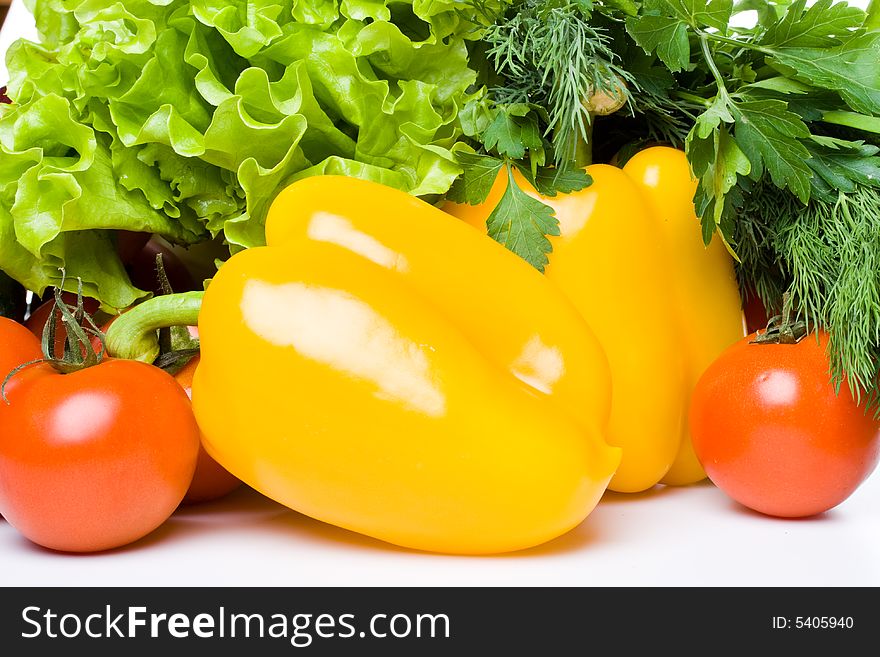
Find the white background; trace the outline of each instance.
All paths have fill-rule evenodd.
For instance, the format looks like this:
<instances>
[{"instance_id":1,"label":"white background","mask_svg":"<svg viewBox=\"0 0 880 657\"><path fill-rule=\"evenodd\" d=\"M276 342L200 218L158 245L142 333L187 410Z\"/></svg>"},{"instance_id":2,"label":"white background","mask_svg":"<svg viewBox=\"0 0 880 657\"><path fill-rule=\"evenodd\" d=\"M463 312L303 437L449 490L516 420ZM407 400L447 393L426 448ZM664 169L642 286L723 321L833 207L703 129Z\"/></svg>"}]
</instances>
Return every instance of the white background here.
<instances>
[{"instance_id":1,"label":"white background","mask_svg":"<svg viewBox=\"0 0 880 657\"><path fill-rule=\"evenodd\" d=\"M112 552L79 556L54 553L33 545L0 519L0 581L7 586L131 586L192 585L215 586L469 586L880 586L880 474L876 473L842 505L819 517L800 520L774 519L743 509L707 482L684 488L661 487L636 495L609 493L581 526L549 544L510 555L491 557L456 557L426 554L401 549L305 518L244 487L220 502L182 508L160 529L133 545ZM0 36L0 53L14 37L32 34L32 21L19 0L14 0L9 19ZM0 85L6 71L0 66Z\"/></svg>"}]
</instances>

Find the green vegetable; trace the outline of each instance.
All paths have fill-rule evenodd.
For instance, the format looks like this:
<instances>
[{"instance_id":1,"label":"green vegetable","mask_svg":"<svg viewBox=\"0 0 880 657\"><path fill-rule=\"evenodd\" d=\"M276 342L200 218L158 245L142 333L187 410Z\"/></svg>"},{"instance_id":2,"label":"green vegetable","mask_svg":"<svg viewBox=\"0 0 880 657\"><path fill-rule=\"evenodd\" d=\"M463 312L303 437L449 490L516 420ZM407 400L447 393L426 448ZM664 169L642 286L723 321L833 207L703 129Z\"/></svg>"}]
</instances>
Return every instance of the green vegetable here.
<instances>
[{"instance_id":1,"label":"green vegetable","mask_svg":"<svg viewBox=\"0 0 880 657\"><path fill-rule=\"evenodd\" d=\"M564 176L590 161L624 160L647 143L658 140L685 149L699 185L694 201L706 244L718 233L737 259L742 288L756 290L770 311L779 311L786 291L797 314L813 328L826 328L830 334L829 355L834 381L880 405L880 154L880 0L873 0L867 13L842 1L818 0L808 7L806 0L647 0L636 4L595 0L517 0L505 13L492 17L481 49L474 49L471 65L482 71L489 91L464 127L476 155L460 156L464 171L450 193L456 201L481 203L501 165L539 174L539 167L550 161ZM490 233L542 270L558 224L540 208L522 203L511 185L489 223ZM606 118L589 115L584 102L598 84L626 83L624 110ZM740 18L749 9L757 14L757 22L747 26Z\"/></svg>"},{"instance_id":2,"label":"green vegetable","mask_svg":"<svg viewBox=\"0 0 880 657\"><path fill-rule=\"evenodd\" d=\"M509 113L511 105L528 102L546 110L546 118L536 111L533 122L546 124L545 134L550 134L554 162L558 165L576 161L578 165L586 165L588 161L579 161L578 139L588 140L593 119L588 101L596 92L622 97L624 102L629 102L629 94L624 83L633 81L633 77L616 63L620 59L611 49L611 38L606 28L593 24L592 3L580 0L523 0L504 19L491 25L482 38L489 46L486 54L501 80L492 89L494 99ZM531 139L538 139L537 130Z\"/></svg>"},{"instance_id":3,"label":"green vegetable","mask_svg":"<svg viewBox=\"0 0 880 657\"><path fill-rule=\"evenodd\" d=\"M835 385L847 385L856 398L867 397L870 406L880 410L878 381L880 348L880 222L880 149L876 145L880 128L880 31L868 29L880 10L875 1L869 15L847 3L819 0L807 8L805 0L780 5L754 0L747 6L758 9L758 24L748 29L729 26L734 9L729 0L717 0L704 12L686 10L681 0L650 0L651 18L635 17L626 21L629 34L646 50L655 54L672 71L682 63L703 75L680 75L669 92L703 107L685 141L688 157L701 183L695 201L707 242L718 231L738 258L742 286L756 290L770 311L781 311L783 296L787 293L796 312L811 327L829 331L829 360ZM684 28L699 51L684 47L663 51L645 38L647 28L662 24Z\"/></svg>"},{"instance_id":4,"label":"green vegetable","mask_svg":"<svg viewBox=\"0 0 880 657\"><path fill-rule=\"evenodd\" d=\"M16 42L8 53L9 93L16 104L0 112L0 269L38 293L61 282L59 267L65 267L70 281L83 280L84 292L111 308L126 307L146 294L131 285L114 247L114 230L156 233L176 244L189 245L222 236L232 252L264 243L263 222L268 205L280 187L297 178L320 173L350 174L378 181L430 199L445 193L461 170L451 150L462 134L458 111L480 89L471 87L478 74L469 68L467 40L474 38L476 9L468 1L284 0L130 0L31 0L41 43Z\"/></svg>"},{"instance_id":5,"label":"green vegetable","mask_svg":"<svg viewBox=\"0 0 880 657\"><path fill-rule=\"evenodd\" d=\"M813 145L826 134L822 122L830 122L841 112L867 120L880 113L880 33L862 29L866 14L857 8L830 0L820 0L807 9L804 0L794 0L777 19L777 6L763 2L765 21L749 29L730 27L733 6L730 0L716 0L701 11L701 3L661 0L649 0L650 16L628 18L627 31L646 51L654 51L672 72L694 63L709 74L686 95L705 105L685 143L693 169L702 181L697 201L707 238L717 228L729 242L737 198L727 198L742 176L759 181L766 170L775 186L792 192L803 204L809 201L813 193L828 191L815 169L833 165ZM660 24L685 30L691 38L664 51L650 37ZM699 96L714 86L714 97ZM690 42L700 45L697 52L690 51Z\"/></svg>"},{"instance_id":6,"label":"green vegetable","mask_svg":"<svg viewBox=\"0 0 880 657\"><path fill-rule=\"evenodd\" d=\"M507 181L506 190L500 202L487 219L487 229L488 235L542 271L548 262L546 254L551 251L551 246L545 235L559 235L560 231L552 208L528 195L519 188L515 181L511 165L506 163ZM528 221L520 221L523 216L528 217ZM534 254L541 254L538 258Z\"/></svg>"},{"instance_id":7,"label":"green vegetable","mask_svg":"<svg viewBox=\"0 0 880 657\"><path fill-rule=\"evenodd\" d=\"M581 168L590 162L590 153L584 146L590 139L594 117L591 99L601 95L627 103L631 100L626 84L634 79L616 64L607 29L591 25L592 4L586 0L523 0L514 4L506 13L483 14L486 29L482 37L483 48L475 51L470 64L486 72L482 80L489 88L489 95L472 99L463 112L470 120L463 123L464 132L472 138L482 157L474 157L458 151L463 174L447 195L452 200L477 204L484 201L501 166L507 167L507 189L487 222L488 234L543 272L552 248L547 236L560 234L552 208L524 194L511 174L514 165L546 196L584 188L592 182ZM624 12L635 12L635 4L625 0L610 4Z\"/></svg>"},{"instance_id":8,"label":"green vegetable","mask_svg":"<svg viewBox=\"0 0 880 657\"><path fill-rule=\"evenodd\" d=\"M857 399L864 396L871 407L878 408L878 364L880 360L880 188L858 185L851 192L838 191L833 200L813 199L805 206L792 194L763 183L746 196L739 211L734 238L742 259L741 274L771 307L781 311L783 294L790 293L792 302L811 328L825 327L830 335L829 359L833 381L838 388L846 383Z\"/></svg>"}]
</instances>

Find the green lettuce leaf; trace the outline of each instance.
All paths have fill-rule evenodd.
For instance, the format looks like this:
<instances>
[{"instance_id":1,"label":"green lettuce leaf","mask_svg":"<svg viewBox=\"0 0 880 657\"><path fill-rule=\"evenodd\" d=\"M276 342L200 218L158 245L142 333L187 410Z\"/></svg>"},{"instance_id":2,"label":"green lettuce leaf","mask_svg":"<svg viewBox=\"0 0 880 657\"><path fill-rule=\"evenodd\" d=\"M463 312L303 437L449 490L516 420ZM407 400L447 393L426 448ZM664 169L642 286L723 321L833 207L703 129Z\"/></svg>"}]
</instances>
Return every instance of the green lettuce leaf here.
<instances>
[{"instance_id":1,"label":"green lettuce leaf","mask_svg":"<svg viewBox=\"0 0 880 657\"><path fill-rule=\"evenodd\" d=\"M467 41L475 38L483 2L462 0L135 0L30 0L41 42L17 41L8 52L9 92L15 107L0 110L0 269L38 293L60 282L63 267L70 290L81 277L86 292L111 308L124 308L147 294L131 285L114 246L115 230L155 233L181 246L222 238L232 252L264 244L264 220L271 201L284 186L304 176L334 173L369 179L430 199L446 192L462 170L451 150L463 137L458 111L483 91L473 89L478 74L468 67Z\"/></svg>"}]
</instances>

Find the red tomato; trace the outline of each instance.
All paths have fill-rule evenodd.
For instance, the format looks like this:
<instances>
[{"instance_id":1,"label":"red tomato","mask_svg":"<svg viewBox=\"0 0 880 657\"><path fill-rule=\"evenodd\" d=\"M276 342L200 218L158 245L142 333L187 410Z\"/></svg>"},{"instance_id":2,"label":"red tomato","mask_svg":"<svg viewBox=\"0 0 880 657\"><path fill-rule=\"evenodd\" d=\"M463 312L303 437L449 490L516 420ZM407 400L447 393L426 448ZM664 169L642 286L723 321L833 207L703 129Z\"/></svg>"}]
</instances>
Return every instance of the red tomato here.
<instances>
[{"instance_id":1,"label":"red tomato","mask_svg":"<svg viewBox=\"0 0 880 657\"><path fill-rule=\"evenodd\" d=\"M750 289L746 291L745 299L743 306L744 315L746 322L747 332L750 333L765 329L767 326L769 318L766 308L760 298L755 291Z\"/></svg>"},{"instance_id":2,"label":"red tomato","mask_svg":"<svg viewBox=\"0 0 880 657\"><path fill-rule=\"evenodd\" d=\"M55 299L51 298L37 306L25 322L25 326L37 337L41 339L46 324L51 316L52 311L55 306ZM54 355L60 358L63 354L64 346L68 332L60 322L56 327ZM93 316L99 311L100 303L95 299L83 297L83 306L88 314ZM75 306L77 302L77 294L69 292L63 292L62 297L67 304Z\"/></svg>"},{"instance_id":3,"label":"red tomato","mask_svg":"<svg viewBox=\"0 0 880 657\"><path fill-rule=\"evenodd\" d=\"M6 381L6 384L2 391L9 393L13 390L18 379L14 377L7 381L7 376L22 364L40 359L42 355L40 343L26 327L8 318L0 317L0 387ZM0 398L0 405L5 404ZM2 481L0 481L0 488L2 488Z\"/></svg>"},{"instance_id":4,"label":"red tomato","mask_svg":"<svg viewBox=\"0 0 880 657\"><path fill-rule=\"evenodd\" d=\"M0 385L16 367L28 362L39 359L42 355L40 343L28 329L20 324L8 318L0 317ZM16 383L16 377L9 380L5 389L7 393L13 389Z\"/></svg>"},{"instance_id":5,"label":"red tomato","mask_svg":"<svg viewBox=\"0 0 880 657\"><path fill-rule=\"evenodd\" d=\"M195 472L188 490L182 503L195 503L211 501L223 497L240 486L242 482L227 471L209 455L200 440L200 447ZM199 360L197 355L173 376L185 392L191 398L192 379ZM106 333L110 326L120 316L117 315L103 325L102 331ZM198 327L190 326L188 331L193 337L198 338ZM92 343L94 350L100 349L100 342L94 337Z\"/></svg>"},{"instance_id":6,"label":"red tomato","mask_svg":"<svg viewBox=\"0 0 880 657\"><path fill-rule=\"evenodd\" d=\"M708 368L698 382L692 396L690 419L694 450L712 482L740 504L765 514L782 517L803 517L825 512L847 499L874 470L880 458L880 424L853 399L845 383L837 395L829 379L829 365L825 351L829 337L821 332L818 340L811 334L796 344L749 344L755 333L731 346Z\"/></svg>"},{"instance_id":7,"label":"red tomato","mask_svg":"<svg viewBox=\"0 0 880 657\"><path fill-rule=\"evenodd\" d=\"M239 479L232 475L206 452L203 441L199 450L198 461L192 483L184 499L184 503L196 503L210 501L223 497L239 487L243 483ZM192 380L200 358L196 356L192 359L174 376L187 395L191 397Z\"/></svg>"},{"instance_id":8,"label":"red tomato","mask_svg":"<svg viewBox=\"0 0 880 657\"><path fill-rule=\"evenodd\" d=\"M60 374L47 364L36 365L17 374L7 394L10 404L0 406L0 511L25 537L42 546L60 551L91 552L120 547L143 537L162 525L180 504L192 480L199 449L199 432L188 398L172 376L155 367L134 361L105 360L101 364L69 374Z\"/></svg>"}]
</instances>

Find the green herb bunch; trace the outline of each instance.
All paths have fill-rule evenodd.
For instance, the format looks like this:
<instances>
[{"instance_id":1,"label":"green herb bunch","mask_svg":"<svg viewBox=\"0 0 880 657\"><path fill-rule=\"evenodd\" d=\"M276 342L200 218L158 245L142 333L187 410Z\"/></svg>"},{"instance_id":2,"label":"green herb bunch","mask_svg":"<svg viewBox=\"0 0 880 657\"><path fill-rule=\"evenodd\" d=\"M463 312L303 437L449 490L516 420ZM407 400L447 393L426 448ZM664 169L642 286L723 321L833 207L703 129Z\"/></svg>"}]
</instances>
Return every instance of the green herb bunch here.
<instances>
[{"instance_id":1,"label":"green herb bunch","mask_svg":"<svg viewBox=\"0 0 880 657\"><path fill-rule=\"evenodd\" d=\"M591 101L598 98L607 99L615 106L632 106L633 98L630 89L636 80L621 65L620 55L616 54L609 16L635 14L637 6L628 0L602 4L586 0L519 0L500 15L487 12L479 49L471 57L472 64L483 71L482 82L489 92L476 98L462 113L463 132L472 138L478 152L459 152L458 158L465 170L447 195L451 200L476 204L484 202L499 172L506 168L507 180L506 192L486 222L489 234L543 272L552 248L546 235L558 235L558 223L551 208L523 192L513 174L514 167L545 197L578 190L592 182L582 168L591 161L590 145L595 114L604 112Z\"/></svg>"},{"instance_id":2,"label":"green herb bunch","mask_svg":"<svg viewBox=\"0 0 880 657\"><path fill-rule=\"evenodd\" d=\"M660 142L685 149L698 186L694 201L706 244L718 234L735 258L743 295L757 294L771 313L781 310L783 294L788 293L795 312L812 327L828 329L834 382L877 402L880 339L880 9L875 0L866 12L841 0L767 0L674 0L614 1L520 0L492 20L471 60L482 58L487 95L465 112L464 126L475 152L458 154L465 171L451 190L454 200L482 203L502 166L508 169L508 190L488 220L489 233L542 270L552 247L546 236L559 233L552 209L517 188L511 171L518 168L541 193L550 196L590 184L581 167L592 161L624 160L647 143ZM621 95L620 111L610 116L593 116L586 101L597 89Z\"/></svg>"},{"instance_id":3,"label":"green herb bunch","mask_svg":"<svg viewBox=\"0 0 880 657\"><path fill-rule=\"evenodd\" d=\"M707 5L682 1L648 0L638 17L627 19L627 31L639 45L656 56L677 77L669 95L703 107L684 141L692 169L701 182L694 200L706 242L719 233L736 258L744 294L757 294L771 313L781 311L783 295L788 291L794 311L811 327L829 330L832 377L838 387L845 382L857 399L865 395L877 409L880 336L880 149L876 144L880 128L880 33L870 21L876 19L876 4L869 14L844 2L819 0L807 8L805 0L782 3L752 0L734 6L729 0L717 0ZM732 19L743 9L757 11L755 25L737 26Z\"/></svg>"}]
</instances>

